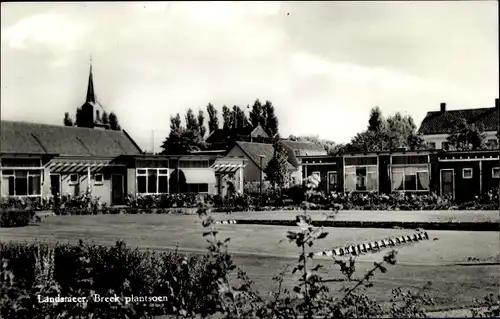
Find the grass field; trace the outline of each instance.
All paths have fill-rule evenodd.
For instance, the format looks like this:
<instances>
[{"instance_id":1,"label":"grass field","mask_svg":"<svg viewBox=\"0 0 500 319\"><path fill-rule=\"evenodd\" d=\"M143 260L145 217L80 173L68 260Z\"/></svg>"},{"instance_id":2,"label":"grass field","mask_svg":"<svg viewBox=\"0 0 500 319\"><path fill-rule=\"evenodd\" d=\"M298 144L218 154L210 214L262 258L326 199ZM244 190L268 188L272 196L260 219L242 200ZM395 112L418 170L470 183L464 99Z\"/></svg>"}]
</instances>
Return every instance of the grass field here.
<instances>
[{"instance_id":1,"label":"grass field","mask_svg":"<svg viewBox=\"0 0 500 319\"><path fill-rule=\"evenodd\" d=\"M436 300L438 308L458 307L470 304L474 298L497 292L499 288L499 280L498 265L480 265L474 264L462 265L470 257L481 261L490 262L497 260L500 249L500 232L495 232L429 231L430 240L406 246L398 247L398 264L389 268L387 274L377 274L374 281L375 287L369 290L368 294L384 301L389 300L392 287L419 288L427 281L434 283L429 292ZM206 241L201 236L203 229L197 216L187 215L98 215L96 216L55 216L45 218L39 225L20 228L0 229L0 241L11 241L22 242L26 241L71 242L75 243L80 239L98 244L112 245L119 239L124 240L129 246L146 249L169 250L179 245L179 250L196 253L205 253ZM221 238L230 237L230 249L235 255L235 260L249 275L260 291L270 291L276 286L270 279L288 264L293 264L298 255L298 249L286 241L281 242L288 227L249 225L218 225ZM358 229L330 228L328 237L313 246L312 251L319 251L350 243L380 239L396 235L412 234L410 230L382 229ZM373 261L381 260L383 252L358 257L357 269L359 276L373 266ZM331 277L339 277L340 273L325 256L318 261L325 265L324 273ZM421 212L397 212L398 215L402 213L423 218ZM295 278L290 273L286 278L285 285L290 286ZM214 214L219 219L226 218L225 214ZM294 218L294 212L286 212L290 218ZM360 212L367 215L380 212ZM351 213L350 218L360 218Z\"/></svg>"},{"instance_id":2,"label":"grass field","mask_svg":"<svg viewBox=\"0 0 500 319\"><path fill-rule=\"evenodd\" d=\"M500 221L500 213L497 211L484 211L465 210L461 211L453 210L446 210L442 211L339 211L335 220L344 221L375 221L379 222L384 221L417 222L496 222ZM269 212L237 212L229 214L221 213L216 214L222 219L254 219L283 220L294 219L299 211L273 211ZM312 216L314 220L324 220L326 213L333 213L330 211L309 211L308 214Z\"/></svg>"}]
</instances>

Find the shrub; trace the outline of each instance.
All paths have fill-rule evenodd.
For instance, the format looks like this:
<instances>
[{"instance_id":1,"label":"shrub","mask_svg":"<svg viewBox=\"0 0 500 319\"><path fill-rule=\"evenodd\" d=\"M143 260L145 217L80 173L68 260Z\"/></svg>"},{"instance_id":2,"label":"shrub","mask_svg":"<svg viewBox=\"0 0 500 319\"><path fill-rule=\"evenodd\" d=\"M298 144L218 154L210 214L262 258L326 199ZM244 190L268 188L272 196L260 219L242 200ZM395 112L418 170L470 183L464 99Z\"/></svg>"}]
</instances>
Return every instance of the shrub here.
<instances>
[{"instance_id":1,"label":"shrub","mask_svg":"<svg viewBox=\"0 0 500 319\"><path fill-rule=\"evenodd\" d=\"M36 210L34 211L41 210L51 210L54 206L55 202L53 197L48 198L34 197L27 197L25 198L0 198L0 209L19 209L19 210L23 209Z\"/></svg>"},{"instance_id":2,"label":"shrub","mask_svg":"<svg viewBox=\"0 0 500 319\"><path fill-rule=\"evenodd\" d=\"M0 227L20 227L27 226L31 222L35 220L35 211L31 209L10 209L12 208L7 209L1 208L0 211Z\"/></svg>"},{"instance_id":3,"label":"shrub","mask_svg":"<svg viewBox=\"0 0 500 319\"><path fill-rule=\"evenodd\" d=\"M81 241L79 245L57 245L53 247L41 243L29 244L0 243L0 252L4 260L1 271L2 280L0 294L0 317L9 318L54 318L65 313L67 318L74 317L90 318L98 314L100 318L142 318L154 315L177 314L181 309L188 313L212 313L216 310L213 299L218 295L217 286L212 273L205 270L216 267L206 256L190 256L176 252L166 253L134 250L127 248L123 242L119 242L113 247L106 247L85 244ZM123 297L140 296L167 296L169 300L161 303L133 303L93 302L92 297L96 294L103 296L115 296ZM44 297L60 295L66 297L89 297L88 304L76 303L39 303L37 295Z\"/></svg>"},{"instance_id":4,"label":"shrub","mask_svg":"<svg viewBox=\"0 0 500 319\"><path fill-rule=\"evenodd\" d=\"M283 278L288 268L275 277L279 289L268 298L264 298L253 288L253 284L244 271L236 266L228 249L229 238L220 238L208 206L200 202L198 213L206 230L202 236L208 238L208 254L204 256L189 256L175 251L171 253L132 250L119 240L113 248L86 244L49 246L41 243L28 244L0 243L0 254L3 258L0 267L0 318L150 318L157 315L174 314L178 317L194 317L198 315L204 318L214 314L220 314L227 318L339 318L392 316L397 317L425 317L425 305L433 305L433 300L423 293L428 284L417 291L394 289L390 307L387 311L377 301L366 296L363 291L373 286L372 278L378 273L386 273L389 266L396 264L396 252L392 251L365 274L358 278L356 272L355 261L352 257L347 260L332 256L332 263L339 267L342 277L325 278L320 273L321 265L314 263L315 253L308 251L317 241L329 236L322 225L314 226L308 211L312 204L306 201L302 203L305 212L298 215L296 221L298 228L287 232L286 238L296 245L299 251L298 258L291 272L301 275L291 291L283 288ZM121 297L119 302L95 302L90 298L87 302L67 303L39 303L38 296L92 297L96 294ZM167 296L165 302L124 303L122 297L139 296ZM489 295L482 304L488 307L485 315L498 314L498 298ZM345 283L338 297L333 297L328 283ZM312 198L318 181L312 177L305 198ZM335 210L327 219L335 219ZM230 278L236 273L236 280Z\"/></svg>"}]
</instances>

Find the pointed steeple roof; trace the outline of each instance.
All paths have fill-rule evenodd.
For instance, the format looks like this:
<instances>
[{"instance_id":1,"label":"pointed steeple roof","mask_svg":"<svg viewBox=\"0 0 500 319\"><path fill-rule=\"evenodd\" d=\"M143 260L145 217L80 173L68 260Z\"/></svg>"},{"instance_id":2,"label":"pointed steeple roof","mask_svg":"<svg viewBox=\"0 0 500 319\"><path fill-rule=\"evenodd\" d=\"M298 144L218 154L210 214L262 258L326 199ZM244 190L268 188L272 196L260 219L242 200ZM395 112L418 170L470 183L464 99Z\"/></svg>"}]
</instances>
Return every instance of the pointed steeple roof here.
<instances>
[{"instance_id":1,"label":"pointed steeple roof","mask_svg":"<svg viewBox=\"0 0 500 319\"><path fill-rule=\"evenodd\" d=\"M93 103L95 104L96 100L95 97L93 81L92 66L92 57L90 60L90 69L88 82L88 86L86 98L86 102Z\"/></svg>"}]
</instances>

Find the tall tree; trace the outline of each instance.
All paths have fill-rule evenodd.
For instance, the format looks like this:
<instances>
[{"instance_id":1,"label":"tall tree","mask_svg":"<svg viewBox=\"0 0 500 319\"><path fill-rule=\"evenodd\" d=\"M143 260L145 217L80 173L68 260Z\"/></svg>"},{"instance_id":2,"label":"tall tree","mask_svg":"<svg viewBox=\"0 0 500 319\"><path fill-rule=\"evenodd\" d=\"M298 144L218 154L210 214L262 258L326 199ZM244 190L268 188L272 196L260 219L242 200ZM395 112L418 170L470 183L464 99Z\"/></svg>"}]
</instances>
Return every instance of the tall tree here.
<instances>
[{"instance_id":1,"label":"tall tree","mask_svg":"<svg viewBox=\"0 0 500 319\"><path fill-rule=\"evenodd\" d=\"M449 145L452 150L477 150L485 148L485 135L483 126L469 123L464 119L460 119L454 123L453 131L447 138Z\"/></svg>"},{"instance_id":2,"label":"tall tree","mask_svg":"<svg viewBox=\"0 0 500 319\"><path fill-rule=\"evenodd\" d=\"M266 175L266 179L270 182L274 189L278 188L281 190L285 185L289 173L287 165L288 165L288 155L286 150L281 141L279 141L274 144L274 151L273 156L265 168L264 171Z\"/></svg>"},{"instance_id":3,"label":"tall tree","mask_svg":"<svg viewBox=\"0 0 500 319\"><path fill-rule=\"evenodd\" d=\"M379 107L377 106L371 109L368 128L369 132L370 131L378 132L382 130L383 130L384 120L382 113Z\"/></svg>"},{"instance_id":4,"label":"tall tree","mask_svg":"<svg viewBox=\"0 0 500 319\"><path fill-rule=\"evenodd\" d=\"M202 139L203 137L204 139L206 132L206 128L204 124L205 117L204 114L203 110L199 110L198 117L198 125L199 133Z\"/></svg>"},{"instance_id":5,"label":"tall tree","mask_svg":"<svg viewBox=\"0 0 500 319\"><path fill-rule=\"evenodd\" d=\"M181 125L181 120L180 115L178 112L175 116L170 116L170 130L169 135L166 139L161 146L163 154L172 154L177 155L177 154L181 155L187 153L186 146L184 145L183 136L185 129Z\"/></svg>"},{"instance_id":6,"label":"tall tree","mask_svg":"<svg viewBox=\"0 0 500 319\"><path fill-rule=\"evenodd\" d=\"M107 112L105 111L103 111L103 113L101 117L101 122L104 124L109 124L109 116Z\"/></svg>"},{"instance_id":7,"label":"tall tree","mask_svg":"<svg viewBox=\"0 0 500 319\"><path fill-rule=\"evenodd\" d=\"M199 131L198 121L195 116L192 109L190 107L187 112L185 117L186 125L186 130L195 132Z\"/></svg>"},{"instance_id":8,"label":"tall tree","mask_svg":"<svg viewBox=\"0 0 500 319\"><path fill-rule=\"evenodd\" d=\"M207 106L207 111L209 118L208 125L209 129L209 133L211 133L216 130L219 129L219 124L217 111L214 106L210 103Z\"/></svg>"},{"instance_id":9,"label":"tall tree","mask_svg":"<svg viewBox=\"0 0 500 319\"><path fill-rule=\"evenodd\" d=\"M79 107L78 109L77 107L76 113L75 120L76 118L75 123L77 127L80 127L84 125L84 121L82 109Z\"/></svg>"},{"instance_id":10,"label":"tall tree","mask_svg":"<svg viewBox=\"0 0 500 319\"><path fill-rule=\"evenodd\" d=\"M222 109L223 122L223 126L224 130L230 130L233 126L233 122L234 120L232 112L225 104Z\"/></svg>"},{"instance_id":11,"label":"tall tree","mask_svg":"<svg viewBox=\"0 0 500 319\"><path fill-rule=\"evenodd\" d=\"M175 117L170 117L170 130L173 131L181 131L182 127L182 125L180 115L178 112Z\"/></svg>"},{"instance_id":12,"label":"tall tree","mask_svg":"<svg viewBox=\"0 0 500 319\"><path fill-rule=\"evenodd\" d=\"M249 124L249 122L244 110L240 107L234 104L232 112L232 116L234 117L233 124L232 128L236 130L247 127Z\"/></svg>"},{"instance_id":13,"label":"tall tree","mask_svg":"<svg viewBox=\"0 0 500 319\"><path fill-rule=\"evenodd\" d=\"M167 154L182 155L191 153L191 152L200 150L205 148L205 143L203 138L200 133L200 126L198 125L199 121L193 114L192 110L188 110L185 117L186 123L186 127L182 126L180 114L178 112L175 117L170 117L170 130L169 135L162 144L162 154Z\"/></svg>"},{"instance_id":14,"label":"tall tree","mask_svg":"<svg viewBox=\"0 0 500 319\"><path fill-rule=\"evenodd\" d=\"M266 101L263 107L263 115L265 116L266 122L265 128L264 128L266 131L271 137L278 133L278 120L275 113L274 107L270 101Z\"/></svg>"},{"instance_id":15,"label":"tall tree","mask_svg":"<svg viewBox=\"0 0 500 319\"><path fill-rule=\"evenodd\" d=\"M360 151L367 152L392 150L400 147L404 147L411 150L416 150L424 148L425 144L423 138L417 134L417 128L411 116L403 116L398 112L393 116L389 116L385 121L379 108L375 106L370 113L369 124L367 129L353 137L350 143L345 146L345 150L350 151Z\"/></svg>"},{"instance_id":16,"label":"tall tree","mask_svg":"<svg viewBox=\"0 0 500 319\"><path fill-rule=\"evenodd\" d=\"M250 117L250 121L253 127L260 125L264 128L266 127L266 119L263 112L263 107L259 99L257 99L254 103L251 110L249 115Z\"/></svg>"},{"instance_id":17,"label":"tall tree","mask_svg":"<svg viewBox=\"0 0 500 319\"><path fill-rule=\"evenodd\" d=\"M64 125L67 126L74 126L73 120L71 118L68 112L65 112L64 117Z\"/></svg>"},{"instance_id":18,"label":"tall tree","mask_svg":"<svg viewBox=\"0 0 500 319\"><path fill-rule=\"evenodd\" d=\"M109 122L110 128L111 130L115 130L117 131L121 130L121 128L119 124L118 119L115 113L113 112L112 111L109 115Z\"/></svg>"}]
</instances>

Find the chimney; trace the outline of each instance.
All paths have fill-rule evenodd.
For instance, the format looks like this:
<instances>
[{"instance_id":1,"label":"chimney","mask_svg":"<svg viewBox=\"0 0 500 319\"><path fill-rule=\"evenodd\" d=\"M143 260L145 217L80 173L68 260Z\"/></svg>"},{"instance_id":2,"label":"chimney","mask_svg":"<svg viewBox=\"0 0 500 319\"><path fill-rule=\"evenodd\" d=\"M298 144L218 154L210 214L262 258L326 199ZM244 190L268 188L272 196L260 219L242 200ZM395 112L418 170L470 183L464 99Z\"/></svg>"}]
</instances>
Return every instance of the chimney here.
<instances>
[{"instance_id":1,"label":"chimney","mask_svg":"<svg viewBox=\"0 0 500 319\"><path fill-rule=\"evenodd\" d=\"M446 111L446 103L442 102L441 104L440 102L440 109L441 113L445 113Z\"/></svg>"},{"instance_id":2,"label":"chimney","mask_svg":"<svg viewBox=\"0 0 500 319\"><path fill-rule=\"evenodd\" d=\"M499 102L499 98L496 98L495 101L495 108L499 108L500 107Z\"/></svg>"}]
</instances>

